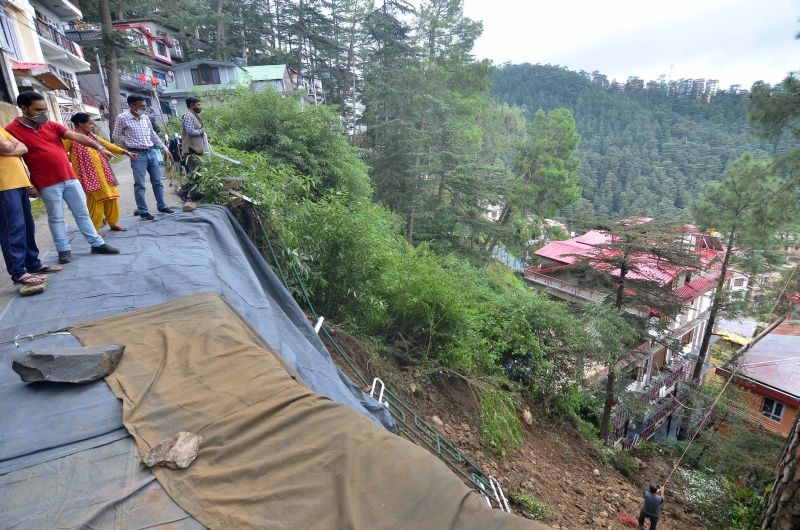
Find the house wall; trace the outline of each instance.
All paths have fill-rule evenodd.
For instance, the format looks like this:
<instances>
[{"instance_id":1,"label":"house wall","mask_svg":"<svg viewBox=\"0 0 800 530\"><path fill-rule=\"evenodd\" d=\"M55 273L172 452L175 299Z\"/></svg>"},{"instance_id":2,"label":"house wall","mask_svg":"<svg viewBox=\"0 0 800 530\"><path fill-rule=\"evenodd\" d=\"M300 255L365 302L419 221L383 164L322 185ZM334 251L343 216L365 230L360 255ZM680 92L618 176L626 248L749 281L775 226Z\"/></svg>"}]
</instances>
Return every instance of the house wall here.
<instances>
[{"instance_id":1,"label":"house wall","mask_svg":"<svg viewBox=\"0 0 800 530\"><path fill-rule=\"evenodd\" d=\"M176 88L181 89L191 88L194 86L191 73L191 70L200 65L196 65L190 67L182 68L174 70L175 78ZM237 68L232 67L209 65L219 69L220 79L220 86L224 86L238 81Z\"/></svg>"},{"instance_id":2,"label":"house wall","mask_svg":"<svg viewBox=\"0 0 800 530\"><path fill-rule=\"evenodd\" d=\"M40 63L44 62L44 58L38 36L34 28L33 20L35 16L35 12L33 6L26 0L16 0L7 3L5 11L12 24L16 39L16 59L23 62L36 62Z\"/></svg>"},{"instance_id":3,"label":"house wall","mask_svg":"<svg viewBox=\"0 0 800 530\"><path fill-rule=\"evenodd\" d=\"M765 396L756 392L758 390L739 386L744 390L745 397L744 398L745 404L752 413L748 418L751 422L759 424L769 431L775 434L786 437L789 433L796 417L798 413L798 408L795 404L788 403L774 396ZM784 407L782 420L778 422L761 414L761 410L763 403L765 397L769 397L777 401L782 403Z\"/></svg>"}]
</instances>

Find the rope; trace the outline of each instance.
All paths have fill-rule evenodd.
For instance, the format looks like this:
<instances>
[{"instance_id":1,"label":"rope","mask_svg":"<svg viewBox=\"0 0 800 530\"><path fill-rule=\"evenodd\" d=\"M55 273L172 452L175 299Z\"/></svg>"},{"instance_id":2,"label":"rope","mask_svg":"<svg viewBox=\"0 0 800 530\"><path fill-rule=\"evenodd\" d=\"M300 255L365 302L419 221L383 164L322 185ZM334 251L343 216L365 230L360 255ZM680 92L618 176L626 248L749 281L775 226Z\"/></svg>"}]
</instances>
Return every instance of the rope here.
<instances>
[{"instance_id":1,"label":"rope","mask_svg":"<svg viewBox=\"0 0 800 530\"><path fill-rule=\"evenodd\" d=\"M712 404L709 408L708 413L705 414L698 425L692 437L679 458L673 466L662 487L662 493L666 491L666 486L677 469L706 422L710 417L713 410L722 397L728 386L734 378L741 365L741 361L736 364L730 376Z\"/></svg>"}]
</instances>

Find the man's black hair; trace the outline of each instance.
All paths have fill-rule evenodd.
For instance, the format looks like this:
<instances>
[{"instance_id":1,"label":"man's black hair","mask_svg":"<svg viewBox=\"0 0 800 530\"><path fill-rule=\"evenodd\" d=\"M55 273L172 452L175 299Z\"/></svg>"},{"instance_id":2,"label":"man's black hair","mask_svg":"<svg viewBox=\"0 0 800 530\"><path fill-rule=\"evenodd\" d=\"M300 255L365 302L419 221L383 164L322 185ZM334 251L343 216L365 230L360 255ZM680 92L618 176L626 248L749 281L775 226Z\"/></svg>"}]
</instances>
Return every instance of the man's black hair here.
<instances>
[{"instance_id":1,"label":"man's black hair","mask_svg":"<svg viewBox=\"0 0 800 530\"><path fill-rule=\"evenodd\" d=\"M200 103L202 101L198 98L194 97L188 97L185 101L187 108L192 108L196 103Z\"/></svg>"},{"instance_id":2,"label":"man's black hair","mask_svg":"<svg viewBox=\"0 0 800 530\"><path fill-rule=\"evenodd\" d=\"M650 492L655 494L658 490L659 486L656 484L652 484L652 482L649 486L649 490Z\"/></svg>"},{"instance_id":3,"label":"man's black hair","mask_svg":"<svg viewBox=\"0 0 800 530\"><path fill-rule=\"evenodd\" d=\"M16 102L18 107L29 107L33 101L37 101L44 100L44 96L37 92L33 91L26 91L20 93L17 97Z\"/></svg>"},{"instance_id":4,"label":"man's black hair","mask_svg":"<svg viewBox=\"0 0 800 530\"><path fill-rule=\"evenodd\" d=\"M140 95L132 94L127 97L127 103L129 106L140 101L145 101L144 97Z\"/></svg>"}]
</instances>

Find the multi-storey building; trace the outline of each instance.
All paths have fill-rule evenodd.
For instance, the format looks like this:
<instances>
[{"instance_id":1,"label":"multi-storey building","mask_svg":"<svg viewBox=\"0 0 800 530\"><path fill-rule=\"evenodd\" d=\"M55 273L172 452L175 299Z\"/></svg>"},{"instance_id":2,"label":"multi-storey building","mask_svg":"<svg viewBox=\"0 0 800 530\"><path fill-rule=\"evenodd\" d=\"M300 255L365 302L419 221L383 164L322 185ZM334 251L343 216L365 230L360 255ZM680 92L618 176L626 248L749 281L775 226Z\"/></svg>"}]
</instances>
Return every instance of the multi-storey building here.
<instances>
[{"instance_id":1,"label":"multi-storey building","mask_svg":"<svg viewBox=\"0 0 800 530\"><path fill-rule=\"evenodd\" d=\"M666 322L658 327L654 325L659 318L667 318L634 306L624 307L627 312L641 318L648 329L649 340L631 349L629 355L620 361L616 367L629 392L639 398L639 410L646 411L636 419L630 410L620 407L615 411L612 441L626 440L631 443L652 437L663 423L672 427L671 416L678 406L676 400L669 398L677 392L677 386L691 374L709 316L709 311L719 275L719 254L724 250L717 239L690 229L682 235L682 240L696 254L698 266L680 267L665 263L656 257L640 256L637 271L626 277L630 280L643 279L657 283L675 299L680 302L681 309ZM608 271L596 257L605 251L612 238L610 233L600 230L593 230L565 241L552 241L534 253L541 260L539 265L525 269L524 277L532 286L557 298L576 303L599 302L607 299L610 293L604 288L578 281L575 271L579 264L587 264L598 273L614 277L614 271ZM602 366L586 367L598 379L605 375ZM710 365L705 365L703 371L710 369Z\"/></svg>"},{"instance_id":2,"label":"multi-storey building","mask_svg":"<svg viewBox=\"0 0 800 530\"><path fill-rule=\"evenodd\" d=\"M76 75L89 69L82 47L64 34L67 21L78 20L83 17L80 9L68 0L46 3L40 0L9 0L0 9L0 45L3 49L0 64L0 94L5 101L12 102L20 90L35 89L47 93L47 102L51 107L53 118L59 121L66 121L72 113L80 111L99 113L99 102L90 94L81 92Z\"/></svg>"},{"instance_id":3,"label":"multi-storey building","mask_svg":"<svg viewBox=\"0 0 800 530\"><path fill-rule=\"evenodd\" d=\"M183 52L178 39L179 29L152 19L132 19L114 22L113 28L126 36L136 55L133 66L126 66L120 73L120 92L116 97L120 98L123 109L127 98L131 94L143 96L157 118L162 119L175 114L175 109L161 96L174 78L174 68L183 58ZM97 60L93 60L89 71L79 76L80 85L87 90L100 95L106 105L108 101L107 83ZM69 34L92 44L99 42L100 30L98 25L74 24Z\"/></svg>"}]
</instances>

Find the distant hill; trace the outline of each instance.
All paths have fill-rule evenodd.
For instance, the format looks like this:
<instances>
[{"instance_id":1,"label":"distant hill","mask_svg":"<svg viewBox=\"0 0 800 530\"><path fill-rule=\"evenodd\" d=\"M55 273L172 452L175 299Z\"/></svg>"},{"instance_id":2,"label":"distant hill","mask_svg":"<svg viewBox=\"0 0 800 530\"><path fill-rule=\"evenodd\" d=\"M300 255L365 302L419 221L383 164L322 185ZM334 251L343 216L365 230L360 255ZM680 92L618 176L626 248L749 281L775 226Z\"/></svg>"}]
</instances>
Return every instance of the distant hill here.
<instances>
[{"instance_id":1,"label":"distant hill","mask_svg":"<svg viewBox=\"0 0 800 530\"><path fill-rule=\"evenodd\" d=\"M600 73L574 72L558 66L521 64L500 66L493 79L493 94L502 101L526 108L529 113L563 107L572 111L582 138L580 150L583 197L591 202L596 214L613 217L640 213L668 219L680 215L706 182L720 178L728 165L746 151L760 157L768 157L775 146L753 137L746 122L748 93L740 89L717 90L714 80L680 80L669 83L647 82L633 77L623 84L611 82Z\"/></svg>"}]
</instances>

